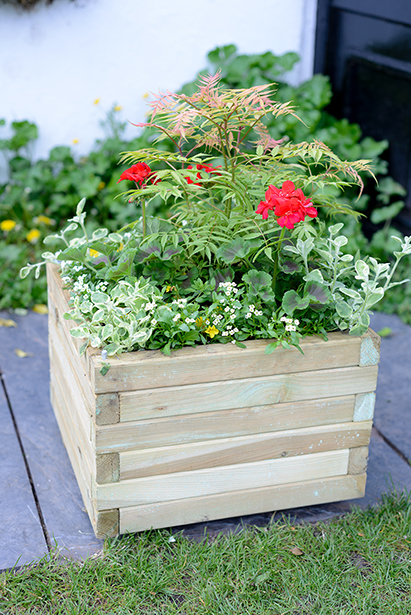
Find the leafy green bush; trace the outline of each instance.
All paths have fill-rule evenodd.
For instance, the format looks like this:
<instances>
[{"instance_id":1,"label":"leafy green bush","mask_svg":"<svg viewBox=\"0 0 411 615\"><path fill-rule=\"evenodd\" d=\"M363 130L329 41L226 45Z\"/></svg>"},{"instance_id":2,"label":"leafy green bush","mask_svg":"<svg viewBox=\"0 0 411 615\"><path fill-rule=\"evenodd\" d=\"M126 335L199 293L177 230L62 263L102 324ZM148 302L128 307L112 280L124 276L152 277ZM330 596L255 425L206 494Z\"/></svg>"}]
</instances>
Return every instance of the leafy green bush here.
<instances>
[{"instance_id":1,"label":"leafy green bush","mask_svg":"<svg viewBox=\"0 0 411 615\"><path fill-rule=\"evenodd\" d=\"M141 215L141 210L136 203L117 198L121 191L116 182L125 166L118 166L119 153L125 150L137 150L148 146L153 139L147 129L137 138L131 141L124 140L124 127L113 107L106 120L107 138L96 142L94 149L90 154L77 160L69 147L57 147L52 150L47 160L32 162L30 149L37 136L37 127L29 122L12 122L13 134L9 140L0 140L0 147L8 161L10 179L0 187L0 308L25 307L33 303L44 302L46 298L44 278L17 280L17 273L22 266L40 260L42 238L51 230L59 230L66 218L73 214L79 198L86 197L91 227L105 226L112 230ZM266 125L272 137L279 140L285 137L292 142L321 140L343 160L373 159L373 170L378 179L378 186L367 176L362 177L366 188L359 200L354 190L328 187L330 196L370 217L374 234L368 239L355 219L343 219L348 240L346 250L353 253L358 249L373 257L386 261L397 245L390 235L401 237L401 233L391 226L391 222L403 207L405 190L388 175L387 163L380 157L389 145L386 140L379 142L367 137L362 140L360 127L345 120L338 120L325 111L332 95L328 77L316 75L296 88L285 83L284 78L298 60L298 55L291 52L278 57L270 52L262 54L239 55L233 44L211 50L208 57L213 69L221 69L222 84L230 88L243 88L275 82L279 84L275 100L293 102L301 121L292 115L284 116L277 121L267 120ZM411 322L411 284L397 288L381 305L388 311L398 311L407 322ZM405 263L401 263L398 272L399 278L410 277ZM183 93L190 94L196 89L193 81L182 88ZM10 220L16 223L12 230L5 230L1 224ZM152 204L151 214L157 212L160 200ZM256 136L249 134L250 142ZM333 222L341 221L338 215ZM160 147L169 148L165 142Z\"/></svg>"}]
</instances>

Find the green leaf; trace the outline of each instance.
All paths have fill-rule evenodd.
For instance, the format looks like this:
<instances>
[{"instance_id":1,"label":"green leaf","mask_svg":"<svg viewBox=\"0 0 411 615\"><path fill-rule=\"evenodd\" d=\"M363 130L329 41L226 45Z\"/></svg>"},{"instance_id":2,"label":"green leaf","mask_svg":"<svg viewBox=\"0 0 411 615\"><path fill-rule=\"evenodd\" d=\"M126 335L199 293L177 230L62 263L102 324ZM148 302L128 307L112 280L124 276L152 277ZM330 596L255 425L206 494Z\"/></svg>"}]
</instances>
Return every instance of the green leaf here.
<instances>
[{"instance_id":1,"label":"green leaf","mask_svg":"<svg viewBox=\"0 0 411 615\"><path fill-rule=\"evenodd\" d=\"M277 340L276 342L272 342L268 344L265 348L265 354L270 354L278 347L279 343Z\"/></svg>"},{"instance_id":2,"label":"green leaf","mask_svg":"<svg viewBox=\"0 0 411 615\"><path fill-rule=\"evenodd\" d=\"M225 262L225 263L230 264L240 259L245 258L249 254L251 249L251 245L249 241L245 240L240 237L238 237L224 244L217 250L217 257Z\"/></svg>"},{"instance_id":3,"label":"green leaf","mask_svg":"<svg viewBox=\"0 0 411 615\"><path fill-rule=\"evenodd\" d=\"M331 293L325 285L315 281L311 281L305 284L304 293L310 295L310 302L312 302L311 299L313 298L315 302L319 303L324 304L331 301L332 297Z\"/></svg>"},{"instance_id":4,"label":"green leaf","mask_svg":"<svg viewBox=\"0 0 411 615\"><path fill-rule=\"evenodd\" d=\"M102 376L105 376L109 370L111 366L111 364L109 363L102 363L99 371Z\"/></svg>"},{"instance_id":5,"label":"green leaf","mask_svg":"<svg viewBox=\"0 0 411 615\"><path fill-rule=\"evenodd\" d=\"M404 201L397 201L386 207L381 207L373 210L371 214L370 219L373 224L378 224L394 218L401 212L405 205Z\"/></svg>"},{"instance_id":6,"label":"green leaf","mask_svg":"<svg viewBox=\"0 0 411 615\"><path fill-rule=\"evenodd\" d=\"M94 304L103 304L107 303L109 299L109 295L105 293L99 291L95 291L91 293L91 299Z\"/></svg>"},{"instance_id":7,"label":"green leaf","mask_svg":"<svg viewBox=\"0 0 411 615\"><path fill-rule=\"evenodd\" d=\"M282 307L287 314L291 316L296 309L301 310L306 308L309 304L310 300L308 296L301 298L295 290L289 290L284 294L282 302Z\"/></svg>"},{"instance_id":8,"label":"green leaf","mask_svg":"<svg viewBox=\"0 0 411 615\"><path fill-rule=\"evenodd\" d=\"M350 305L347 303L343 301L337 301L335 305L336 310L338 315L343 318L346 319L350 318L352 315L353 311Z\"/></svg>"}]
</instances>

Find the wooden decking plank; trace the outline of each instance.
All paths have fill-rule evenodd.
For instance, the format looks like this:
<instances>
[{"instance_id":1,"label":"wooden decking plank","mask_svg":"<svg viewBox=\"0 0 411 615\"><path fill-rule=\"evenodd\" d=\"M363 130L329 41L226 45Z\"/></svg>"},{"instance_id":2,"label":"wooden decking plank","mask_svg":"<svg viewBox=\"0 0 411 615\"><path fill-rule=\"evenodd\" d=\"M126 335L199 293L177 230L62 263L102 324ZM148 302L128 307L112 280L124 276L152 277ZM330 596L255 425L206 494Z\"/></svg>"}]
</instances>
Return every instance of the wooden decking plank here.
<instances>
[{"instance_id":1,"label":"wooden decking plank","mask_svg":"<svg viewBox=\"0 0 411 615\"><path fill-rule=\"evenodd\" d=\"M1 383L0 384L0 435L1 449L0 480L0 570L13 567L17 563L21 566L48 553L47 545L41 525L22 454Z\"/></svg>"},{"instance_id":2,"label":"wooden decking plank","mask_svg":"<svg viewBox=\"0 0 411 615\"><path fill-rule=\"evenodd\" d=\"M16 328L0 328L0 360L8 392L14 412L48 532L52 540L56 540L64 555L75 557L85 557L101 549L102 542L96 539L83 503L81 496L50 402L50 382L48 348L48 329L47 316L31 312L25 316L12 315L17 324ZM17 357L14 351L18 347L31 354L24 358Z\"/></svg>"}]
</instances>

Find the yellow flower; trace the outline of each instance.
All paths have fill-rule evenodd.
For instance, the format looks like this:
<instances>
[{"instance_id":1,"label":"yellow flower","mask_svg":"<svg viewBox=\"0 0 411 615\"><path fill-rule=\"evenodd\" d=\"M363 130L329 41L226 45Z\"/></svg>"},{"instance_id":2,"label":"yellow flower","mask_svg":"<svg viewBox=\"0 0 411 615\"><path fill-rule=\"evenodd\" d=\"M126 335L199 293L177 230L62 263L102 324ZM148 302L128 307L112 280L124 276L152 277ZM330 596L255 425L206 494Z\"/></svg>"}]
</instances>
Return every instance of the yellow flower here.
<instances>
[{"instance_id":1,"label":"yellow flower","mask_svg":"<svg viewBox=\"0 0 411 615\"><path fill-rule=\"evenodd\" d=\"M122 110L122 106L118 105L117 104L114 108L114 111L117 112L121 111Z\"/></svg>"},{"instance_id":2,"label":"yellow flower","mask_svg":"<svg viewBox=\"0 0 411 615\"><path fill-rule=\"evenodd\" d=\"M44 215L40 215L35 219L36 221L36 223L43 223L50 226L55 224L55 220L52 219Z\"/></svg>"},{"instance_id":3,"label":"yellow flower","mask_svg":"<svg viewBox=\"0 0 411 615\"><path fill-rule=\"evenodd\" d=\"M29 232L26 236L27 241L28 241L33 244L35 244L38 240L40 236L41 232L37 229L33 229L29 231Z\"/></svg>"},{"instance_id":4,"label":"yellow flower","mask_svg":"<svg viewBox=\"0 0 411 615\"><path fill-rule=\"evenodd\" d=\"M145 92L142 96L143 99L147 99L149 97L149 93L147 92Z\"/></svg>"},{"instance_id":5,"label":"yellow flower","mask_svg":"<svg viewBox=\"0 0 411 615\"><path fill-rule=\"evenodd\" d=\"M98 105L100 101L100 98L96 98L93 103L94 105Z\"/></svg>"},{"instance_id":6,"label":"yellow flower","mask_svg":"<svg viewBox=\"0 0 411 615\"><path fill-rule=\"evenodd\" d=\"M197 328L201 329L203 328L205 324L203 319L202 317L198 317L195 322Z\"/></svg>"},{"instance_id":7,"label":"yellow flower","mask_svg":"<svg viewBox=\"0 0 411 615\"><path fill-rule=\"evenodd\" d=\"M8 220L3 220L0 224L0 229L3 231L8 232L12 230L13 230L16 225L16 223L14 220L6 219Z\"/></svg>"},{"instance_id":8,"label":"yellow flower","mask_svg":"<svg viewBox=\"0 0 411 615\"><path fill-rule=\"evenodd\" d=\"M122 251L124 247L124 246L123 242L120 242L120 245L118 249L117 248L117 252Z\"/></svg>"},{"instance_id":9,"label":"yellow flower","mask_svg":"<svg viewBox=\"0 0 411 615\"><path fill-rule=\"evenodd\" d=\"M98 184L97 188L100 192L106 185L107 184L103 181L102 181Z\"/></svg>"},{"instance_id":10,"label":"yellow flower","mask_svg":"<svg viewBox=\"0 0 411 615\"><path fill-rule=\"evenodd\" d=\"M166 292L170 292L177 289L176 288L175 286L174 286L169 285L167 286L166 287Z\"/></svg>"},{"instance_id":11,"label":"yellow flower","mask_svg":"<svg viewBox=\"0 0 411 615\"><path fill-rule=\"evenodd\" d=\"M99 256L99 252L91 248L89 248L89 252L91 257L95 258L95 257Z\"/></svg>"},{"instance_id":12,"label":"yellow flower","mask_svg":"<svg viewBox=\"0 0 411 615\"><path fill-rule=\"evenodd\" d=\"M48 309L47 305L43 304L35 304L32 309L33 312L41 314L48 314Z\"/></svg>"},{"instance_id":13,"label":"yellow flower","mask_svg":"<svg viewBox=\"0 0 411 615\"><path fill-rule=\"evenodd\" d=\"M79 143L79 139L77 138L76 138L72 140L72 144L77 144Z\"/></svg>"},{"instance_id":14,"label":"yellow flower","mask_svg":"<svg viewBox=\"0 0 411 615\"><path fill-rule=\"evenodd\" d=\"M210 337L211 338L215 337L219 332L219 330L213 325L214 326L210 326L205 329L205 333L207 333Z\"/></svg>"}]
</instances>

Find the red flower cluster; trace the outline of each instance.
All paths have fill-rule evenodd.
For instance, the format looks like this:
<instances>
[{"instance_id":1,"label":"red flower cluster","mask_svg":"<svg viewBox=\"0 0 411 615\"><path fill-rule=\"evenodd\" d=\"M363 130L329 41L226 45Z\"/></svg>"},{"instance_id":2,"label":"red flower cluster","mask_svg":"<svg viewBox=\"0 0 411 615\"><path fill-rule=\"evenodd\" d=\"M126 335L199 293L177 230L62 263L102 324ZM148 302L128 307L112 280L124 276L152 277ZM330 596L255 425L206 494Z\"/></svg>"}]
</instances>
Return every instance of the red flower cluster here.
<instances>
[{"instance_id":1,"label":"red flower cluster","mask_svg":"<svg viewBox=\"0 0 411 615\"><path fill-rule=\"evenodd\" d=\"M129 180L142 185L150 176L152 181L155 177L155 173L151 169L146 163L137 163L126 170L121 174L120 178L117 183L124 180Z\"/></svg>"},{"instance_id":2,"label":"red flower cluster","mask_svg":"<svg viewBox=\"0 0 411 615\"><path fill-rule=\"evenodd\" d=\"M293 229L295 224L304 220L306 216L313 218L317 216L317 210L313 207L310 199L306 198L301 189L296 189L293 181L284 181L281 190L270 184L265 195L267 201L261 201L255 213L261 214L263 219L268 219L268 210L273 210L275 215L278 216L277 221L280 226Z\"/></svg>"},{"instance_id":3,"label":"red flower cluster","mask_svg":"<svg viewBox=\"0 0 411 615\"><path fill-rule=\"evenodd\" d=\"M198 164L196 165L197 173L197 179L202 180L202 177L200 171L205 171L206 173L220 175L216 169L221 167L218 167L214 168L212 165L206 164ZM187 183L192 184L198 185L200 186L202 181L198 182L194 182L190 177L186 177ZM193 169L193 165L189 165L186 169Z\"/></svg>"}]
</instances>

